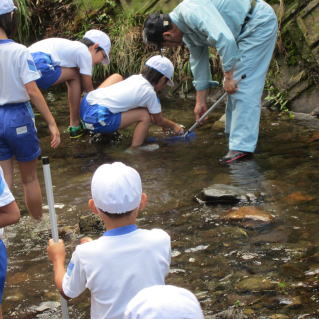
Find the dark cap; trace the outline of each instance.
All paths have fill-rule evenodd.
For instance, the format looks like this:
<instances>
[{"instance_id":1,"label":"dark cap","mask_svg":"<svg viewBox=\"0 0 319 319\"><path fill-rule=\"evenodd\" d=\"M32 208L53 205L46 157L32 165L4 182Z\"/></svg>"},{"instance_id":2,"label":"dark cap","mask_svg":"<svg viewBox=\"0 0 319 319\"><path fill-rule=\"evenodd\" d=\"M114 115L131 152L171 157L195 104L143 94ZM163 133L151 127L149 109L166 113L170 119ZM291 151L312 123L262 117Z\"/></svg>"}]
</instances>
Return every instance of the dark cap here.
<instances>
[{"instance_id":1,"label":"dark cap","mask_svg":"<svg viewBox=\"0 0 319 319\"><path fill-rule=\"evenodd\" d=\"M171 20L168 14L163 14L159 12L156 12L156 13L149 15L145 22L144 21L143 35L143 39L144 43L150 44L151 43L155 45L160 49L162 47L163 39L163 33L171 29L172 25Z\"/></svg>"}]
</instances>

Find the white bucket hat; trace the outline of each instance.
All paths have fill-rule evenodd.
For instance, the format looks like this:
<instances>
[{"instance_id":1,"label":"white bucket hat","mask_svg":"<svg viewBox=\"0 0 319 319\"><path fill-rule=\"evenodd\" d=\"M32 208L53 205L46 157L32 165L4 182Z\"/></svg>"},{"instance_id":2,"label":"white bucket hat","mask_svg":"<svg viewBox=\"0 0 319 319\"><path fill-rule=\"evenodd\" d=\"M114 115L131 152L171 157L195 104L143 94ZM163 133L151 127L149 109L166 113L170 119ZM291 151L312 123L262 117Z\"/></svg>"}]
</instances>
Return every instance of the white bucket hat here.
<instances>
[{"instance_id":1,"label":"white bucket hat","mask_svg":"<svg viewBox=\"0 0 319 319\"><path fill-rule=\"evenodd\" d=\"M169 80L168 83L169 86L173 86L174 84L172 80L174 73L174 67L171 61L167 58L160 55L157 55L152 57L145 62L145 65L150 67L156 70L165 76Z\"/></svg>"},{"instance_id":2,"label":"white bucket hat","mask_svg":"<svg viewBox=\"0 0 319 319\"><path fill-rule=\"evenodd\" d=\"M12 12L13 11L17 8L16 7L13 2L12 0L1 0L0 3L0 15L1 15Z\"/></svg>"},{"instance_id":3,"label":"white bucket hat","mask_svg":"<svg viewBox=\"0 0 319 319\"><path fill-rule=\"evenodd\" d=\"M186 289L170 285L155 285L141 290L133 297L126 307L124 315L124 319L173 319L204 319L203 313L197 299L193 293Z\"/></svg>"},{"instance_id":4,"label":"white bucket hat","mask_svg":"<svg viewBox=\"0 0 319 319\"><path fill-rule=\"evenodd\" d=\"M110 39L108 35L102 31L95 29L91 29L84 34L84 38L86 38L90 40L95 43L98 43L99 47L101 47L104 51L107 57L107 59L103 59L102 63L105 64L109 64L110 62L109 54L111 47L111 43Z\"/></svg>"},{"instance_id":5,"label":"white bucket hat","mask_svg":"<svg viewBox=\"0 0 319 319\"><path fill-rule=\"evenodd\" d=\"M142 187L140 175L136 170L120 162L113 162L115 163L101 165L95 172L92 178L91 189L92 197L96 207L107 213L114 214L122 214L136 209L140 204L142 193Z\"/></svg>"}]
</instances>

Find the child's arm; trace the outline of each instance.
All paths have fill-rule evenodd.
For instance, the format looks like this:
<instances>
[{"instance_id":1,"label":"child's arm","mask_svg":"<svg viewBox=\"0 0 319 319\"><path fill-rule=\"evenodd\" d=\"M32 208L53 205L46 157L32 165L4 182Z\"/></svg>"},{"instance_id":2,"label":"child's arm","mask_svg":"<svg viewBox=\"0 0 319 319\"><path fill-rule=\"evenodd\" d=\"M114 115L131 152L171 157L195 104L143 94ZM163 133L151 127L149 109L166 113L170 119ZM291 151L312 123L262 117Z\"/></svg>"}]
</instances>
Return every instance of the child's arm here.
<instances>
[{"instance_id":1,"label":"child's arm","mask_svg":"<svg viewBox=\"0 0 319 319\"><path fill-rule=\"evenodd\" d=\"M89 75L81 74L81 83L83 92L87 92L87 93L93 90L94 90L93 84L92 81L92 77Z\"/></svg>"},{"instance_id":2,"label":"child's arm","mask_svg":"<svg viewBox=\"0 0 319 319\"><path fill-rule=\"evenodd\" d=\"M20 211L15 201L12 201L12 202L4 206L0 207L0 226L1 228L9 225L14 224L18 222L20 218Z\"/></svg>"},{"instance_id":3,"label":"child's arm","mask_svg":"<svg viewBox=\"0 0 319 319\"><path fill-rule=\"evenodd\" d=\"M60 143L60 134L54 118L51 113L45 100L41 92L38 87L34 81L33 81L26 84L25 85L26 90L29 96L31 101L44 118L48 125L51 135L51 146L52 148L56 148Z\"/></svg>"},{"instance_id":4,"label":"child's arm","mask_svg":"<svg viewBox=\"0 0 319 319\"><path fill-rule=\"evenodd\" d=\"M180 125L164 117L163 117L161 113L157 113L159 114L151 114L152 122L157 125L162 127L165 129L169 129L173 130L176 135L179 135L184 133L184 128Z\"/></svg>"},{"instance_id":5,"label":"child's arm","mask_svg":"<svg viewBox=\"0 0 319 319\"><path fill-rule=\"evenodd\" d=\"M48 253L48 257L51 261L53 265L54 275L54 279L56 287L64 298L69 299L69 297L68 297L64 294L62 285L63 281L63 278L65 274L66 273L64 263L65 265L65 248L63 240L59 240L58 244L52 240L54 239L50 239L48 243L47 251Z\"/></svg>"}]
</instances>

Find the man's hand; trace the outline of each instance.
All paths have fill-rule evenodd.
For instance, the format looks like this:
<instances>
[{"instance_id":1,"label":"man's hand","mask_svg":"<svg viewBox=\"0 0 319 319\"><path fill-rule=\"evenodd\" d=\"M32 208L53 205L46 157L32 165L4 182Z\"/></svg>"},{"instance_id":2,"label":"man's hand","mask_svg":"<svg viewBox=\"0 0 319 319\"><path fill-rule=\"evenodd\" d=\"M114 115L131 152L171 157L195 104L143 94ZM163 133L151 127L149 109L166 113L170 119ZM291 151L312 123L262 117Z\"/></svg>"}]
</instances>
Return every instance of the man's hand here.
<instances>
[{"instance_id":1,"label":"man's hand","mask_svg":"<svg viewBox=\"0 0 319 319\"><path fill-rule=\"evenodd\" d=\"M194 110L195 118L197 122L203 114L207 111L207 106L205 102L205 104L201 103L196 103Z\"/></svg>"},{"instance_id":2,"label":"man's hand","mask_svg":"<svg viewBox=\"0 0 319 319\"><path fill-rule=\"evenodd\" d=\"M63 261L64 264L65 256L65 248L63 240L60 239L58 243L54 242L53 239L50 239L48 243L47 251L48 253L48 258L52 261L50 262L54 263L58 261Z\"/></svg>"},{"instance_id":3,"label":"man's hand","mask_svg":"<svg viewBox=\"0 0 319 319\"><path fill-rule=\"evenodd\" d=\"M238 82L233 79L225 78L224 78L223 82L223 86L225 90L228 94L232 94L236 92L238 88L237 83Z\"/></svg>"}]
</instances>

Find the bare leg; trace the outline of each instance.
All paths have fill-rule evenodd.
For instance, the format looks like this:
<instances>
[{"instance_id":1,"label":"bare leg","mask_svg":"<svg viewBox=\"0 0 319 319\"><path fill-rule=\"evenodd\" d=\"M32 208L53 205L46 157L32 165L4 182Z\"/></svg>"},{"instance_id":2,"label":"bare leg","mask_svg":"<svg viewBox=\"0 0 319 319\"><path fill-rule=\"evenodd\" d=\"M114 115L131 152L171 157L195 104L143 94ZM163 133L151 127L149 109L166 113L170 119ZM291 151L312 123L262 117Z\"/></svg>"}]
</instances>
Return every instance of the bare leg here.
<instances>
[{"instance_id":1,"label":"bare leg","mask_svg":"<svg viewBox=\"0 0 319 319\"><path fill-rule=\"evenodd\" d=\"M2 168L4 173L4 177L8 185L9 189L12 189L13 183L13 173L14 169L13 162L13 158L10 159L2 161L0 161L0 165Z\"/></svg>"},{"instance_id":2,"label":"bare leg","mask_svg":"<svg viewBox=\"0 0 319 319\"><path fill-rule=\"evenodd\" d=\"M28 210L31 216L36 219L40 220L42 216L42 197L41 190L38 178L36 169L37 165L37 159L29 162L18 162L20 170L22 183L24 189L25 203Z\"/></svg>"},{"instance_id":3,"label":"bare leg","mask_svg":"<svg viewBox=\"0 0 319 319\"><path fill-rule=\"evenodd\" d=\"M133 136L131 147L137 147L143 144L144 141L147 135L149 127L151 122L151 118L149 113L147 109L143 108L137 108L132 110L125 112L122 113L121 123L120 128L124 128L134 123L136 123L136 125Z\"/></svg>"},{"instance_id":4,"label":"bare leg","mask_svg":"<svg viewBox=\"0 0 319 319\"><path fill-rule=\"evenodd\" d=\"M123 81L123 77L119 74L115 73L116 74L113 74L107 78L102 82L98 88L103 88L109 86L118 82Z\"/></svg>"},{"instance_id":5,"label":"bare leg","mask_svg":"<svg viewBox=\"0 0 319 319\"><path fill-rule=\"evenodd\" d=\"M80 110L79 112L80 107L81 95L82 91L80 74L76 68L62 68L62 72L60 78L53 84L55 85L66 82L68 90L68 98L70 117L70 126L80 126Z\"/></svg>"}]
</instances>

